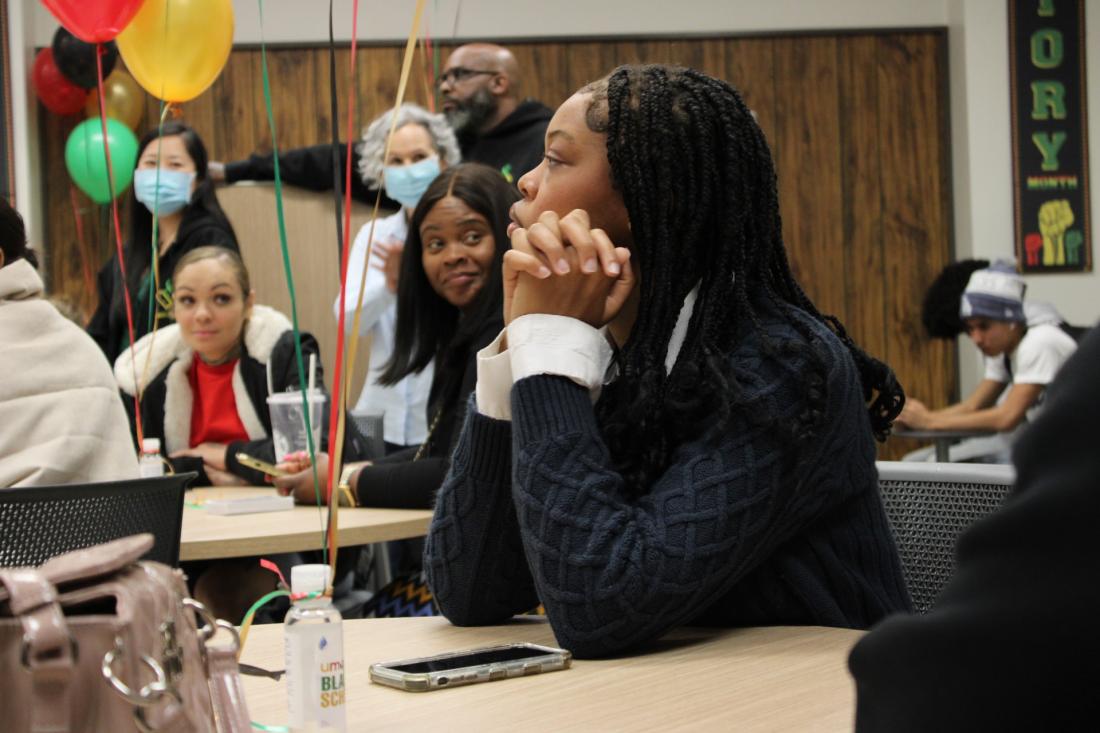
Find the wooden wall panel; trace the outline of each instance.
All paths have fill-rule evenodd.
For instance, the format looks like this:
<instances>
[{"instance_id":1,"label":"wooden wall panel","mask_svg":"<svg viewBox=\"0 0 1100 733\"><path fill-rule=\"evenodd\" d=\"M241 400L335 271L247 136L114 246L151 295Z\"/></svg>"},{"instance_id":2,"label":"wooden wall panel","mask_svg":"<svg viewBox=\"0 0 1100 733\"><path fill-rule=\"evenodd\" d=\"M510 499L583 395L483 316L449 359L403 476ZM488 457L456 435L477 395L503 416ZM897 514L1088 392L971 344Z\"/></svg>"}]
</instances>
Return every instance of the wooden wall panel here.
<instances>
[{"instance_id":1,"label":"wooden wall panel","mask_svg":"<svg viewBox=\"0 0 1100 733\"><path fill-rule=\"evenodd\" d=\"M511 47L524 71L524 92L554 108L576 90L621 63L645 61L688 64L729 81L740 90L768 138L777 165L785 239L796 274L821 309L843 319L852 335L871 353L889 361L910 393L938 406L955 396L955 346L926 339L918 321L922 291L951 256L946 81L946 35L937 31L693 39L626 39L511 43ZM202 133L213 160L231 160L272 149L263 98L259 49L238 48L211 89L182 108L182 117ZM298 147L330 139L328 48L323 47L279 47L267 52L280 148ZM84 283L62 151L68 130L75 121L40 114L41 166L47 213L47 279L51 288L88 308L95 304ZM403 45L358 48L358 91L354 114L355 135L394 100ZM96 270L112 249L104 210L80 197L92 268ZM337 81L341 136L346 126L349 48L337 49ZM423 57L415 59L406 98L424 104L429 102ZM335 289L335 273L306 291L328 301ZM147 102L145 126L156 124L157 103ZM882 455L894 457L903 446L893 442ZM439 44L442 59L455 46L452 42ZM334 249L335 243L317 239L314 246Z\"/></svg>"},{"instance_id":2,"label":"wooden wall panel","mask_svg":"<svg viewBox=\"0 0 1100 733\"><path fill-rule=\"evenodd\" d=\"M860 273L861 277L846 277L844 294L847 314L853 315L846 320L850 335L870 353L886 357L887 325L883 308L866 308L867 303L884 303L886 295L884 267L883 212L881 204L882 162L879 142L878 79L877 67L878 39L871 37L862 37L840 46L838 53L840 92L838 98L839 115L843 122L839 128L840 170L845 193L842 204L844 270L849 273ZM861 110L860 114L852 114L851 110Z\"/></svg>"},{"instance_id":3,"label":"wooden wall panel","mask_svg":"<svg viewBox=\"0 0 1100 733\"><path fill-rule=\"evenodd\" d=\"M953 343L926 338L919 317L919 304L924 289L951 258L949 209L945 181L946 155L941 141L927 134L925 130L943 128L942 79L920 71L935 64L943 50L929 39L913 35L888 35L878 38L880 141L884 224L883 233L887 277L884 310L887 327L887 348L884 356L894 368L908 394L921 397L927 395L932 407L943 407L955 395L956 353Z\"/></svg>"},{"instance_id":4,"label":"wooden wall panel","mask_svg":"<svg viewBox=\"0 0 1100 733\"><path fill-rule=\"evenodd\" d=\"M776 39L775 44L775 84L777 163L784 235L794 273L820 310L846 320L843 222L841 218L843 195L840 160L838 104L837 39L829 37L814 38Z\"/></svg>"}]
</instances>

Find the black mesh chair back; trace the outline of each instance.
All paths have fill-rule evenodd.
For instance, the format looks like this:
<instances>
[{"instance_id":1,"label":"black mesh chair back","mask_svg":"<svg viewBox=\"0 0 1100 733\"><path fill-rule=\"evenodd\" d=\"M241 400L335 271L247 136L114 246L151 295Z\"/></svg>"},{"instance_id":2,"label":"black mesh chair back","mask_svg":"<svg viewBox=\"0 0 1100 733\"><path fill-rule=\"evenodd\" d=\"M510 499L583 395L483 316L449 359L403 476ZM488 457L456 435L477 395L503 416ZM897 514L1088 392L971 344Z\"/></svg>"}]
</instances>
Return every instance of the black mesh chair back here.
<instances>
[{"instance_id":1,"label":"black mesh chair back","mask_svg":"<svg viewBox=\"0 0 1100 733\"><path fill-rule=\"evenodd\" d=\"M953 575L956 568L956 542L960 534L975 522L996 510L1008 494L1015 480L1014 468L1008 465L908 462L877 462L880 492L899 552L903 571L916 611L923 614L932 608L941 591Z\"/></svg>"},{"instance_id":2,"label":"black mesh chair back","mask_svg":"<svg viewBox=\"0 0 1100 733\"><path fill-rule=\"evenodd\" d=\"M145 558L174 566L178 564L184 491L197 474L185 473L170 476L113 482L0 489L0 566L37 566L56 555L143 532L151 532L156 542Z\"/></svg>"}]
</instances>

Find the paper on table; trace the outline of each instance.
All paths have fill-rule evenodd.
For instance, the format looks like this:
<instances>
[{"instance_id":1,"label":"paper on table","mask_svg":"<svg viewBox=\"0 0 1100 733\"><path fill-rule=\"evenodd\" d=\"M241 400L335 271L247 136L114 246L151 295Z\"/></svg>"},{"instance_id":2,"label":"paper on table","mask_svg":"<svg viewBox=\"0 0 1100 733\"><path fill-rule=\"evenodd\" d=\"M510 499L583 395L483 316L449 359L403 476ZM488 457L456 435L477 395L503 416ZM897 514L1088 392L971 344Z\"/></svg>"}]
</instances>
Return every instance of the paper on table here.
<instances>
[{"instance_id":1,"label":"paper on table","mask_svg":"<svg viewBox=\"0 0 1100 733\"><path fill-rule=\"evenodd\" d=\"M232 499L215 499L207 500L203 506L209 513L223 515L231 515L291 510L294 506L294 500L292 496L281 496L268 495L256 497L247 497Z\"/></svg>"}]
</instances>

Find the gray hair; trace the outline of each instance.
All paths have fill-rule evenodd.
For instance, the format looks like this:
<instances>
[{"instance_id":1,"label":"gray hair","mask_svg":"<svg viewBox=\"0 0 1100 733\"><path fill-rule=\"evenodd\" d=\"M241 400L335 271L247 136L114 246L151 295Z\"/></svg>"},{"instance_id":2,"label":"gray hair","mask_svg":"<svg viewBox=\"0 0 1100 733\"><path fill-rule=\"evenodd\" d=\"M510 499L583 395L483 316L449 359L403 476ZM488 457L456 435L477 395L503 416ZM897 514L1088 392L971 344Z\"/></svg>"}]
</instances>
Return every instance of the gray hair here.
<instances>
[{"instance_id":1,"label":"gray hair","mask_svg":"<svg viewBox=\"0 0 1100 733\"><path fill-rule=\"evenodd\" d=\"M441 162L451 168L461 162L461 154L454 131L442 114L434 114L416 104L406 103L397 108L397 121L395 130L411 123L419 124L428 131ZM364 183L369 187L378 187L381 183L387 136L391 126L394 112L391 108L378 117L364 130L359 148L360 157L358 171Z\"/></svg>"}]
</instances>

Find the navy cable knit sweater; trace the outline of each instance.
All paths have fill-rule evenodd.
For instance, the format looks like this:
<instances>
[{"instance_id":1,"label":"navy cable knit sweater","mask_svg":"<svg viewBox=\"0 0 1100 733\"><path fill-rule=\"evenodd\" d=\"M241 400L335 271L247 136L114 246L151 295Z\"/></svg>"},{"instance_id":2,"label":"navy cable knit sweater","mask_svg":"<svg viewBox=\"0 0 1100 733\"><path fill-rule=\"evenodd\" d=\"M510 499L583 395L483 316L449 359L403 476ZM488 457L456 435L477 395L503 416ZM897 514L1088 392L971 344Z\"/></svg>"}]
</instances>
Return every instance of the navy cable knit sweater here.
<instances>
[{"instance_id":1,"label":"navy cable knit sweater","mask_svg":"<svg viewBox=\"0 0 1100 733\"><path fill-rule=\"evenodd\" d=\"M675 449L668 469L639 499L628 496L607 452L587 390L564 378L544 375L521 379L512 389L512 423L479 415L473 402L438 499L426 549L426 566L435 598L445 616L458 625L493 624L543 604L559 643L581 658L626 652L686 622L727 625L806 624L866 628L889 613L911 608L895 548L877 491L874 446L855 366L844 345L824 326L799 313L816 334L809 346L825 360L824 401L813 438L794 443L740 415ZM804 378L806 355L765 359L759 334L747 329L728 360L753 407L790 422L805 414ZM763 321L771 341L806 341L788 322L776 317Z\"/></svg>"}]
</instances>

